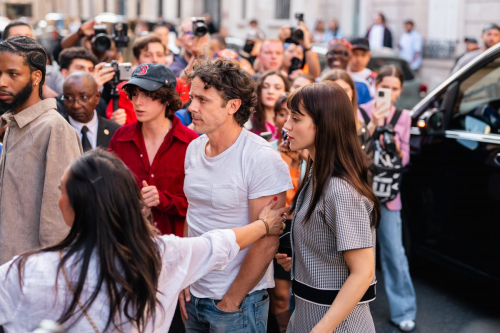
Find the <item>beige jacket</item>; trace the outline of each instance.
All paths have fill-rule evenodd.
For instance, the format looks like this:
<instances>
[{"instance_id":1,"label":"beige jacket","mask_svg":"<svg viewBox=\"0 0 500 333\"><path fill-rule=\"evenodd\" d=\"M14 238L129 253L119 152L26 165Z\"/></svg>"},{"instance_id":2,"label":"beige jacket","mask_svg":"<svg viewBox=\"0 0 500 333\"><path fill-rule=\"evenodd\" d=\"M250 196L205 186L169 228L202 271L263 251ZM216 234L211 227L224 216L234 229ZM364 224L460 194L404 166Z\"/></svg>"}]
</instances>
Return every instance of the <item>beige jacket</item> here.
<instances>
[{"instance_id":1,"label":"beige jacket","mask_svg":"<svg viewBox=\"0 0 500 333\"><path fill-rule=\"evenodd\" d=\"M8 125L4 138L0 161L0 265L6 262L14 256L24 251L44 246L54 245L65 237L69 230L64 221L58 206L60 180L65 169L78 157L83 153L78 134L71 126L56 110L56 99L46 99L16 114L8 112L1 116L2 120L1 126Z\"/></svg>"}]
</instances>

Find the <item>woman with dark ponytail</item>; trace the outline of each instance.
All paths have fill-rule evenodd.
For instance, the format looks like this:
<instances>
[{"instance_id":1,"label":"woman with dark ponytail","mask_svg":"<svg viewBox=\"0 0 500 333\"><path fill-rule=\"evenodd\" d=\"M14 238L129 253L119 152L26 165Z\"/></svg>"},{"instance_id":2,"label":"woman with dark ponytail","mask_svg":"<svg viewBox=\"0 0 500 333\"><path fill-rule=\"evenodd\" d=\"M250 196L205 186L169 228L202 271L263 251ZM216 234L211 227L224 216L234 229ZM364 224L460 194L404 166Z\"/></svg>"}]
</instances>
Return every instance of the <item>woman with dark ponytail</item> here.
<instances>
[{"instance_id":1,"label":"woman with dark ponytail","mask_svg":"<svg viewBox=\"0 0 500 333\"><path fill-rule=\"evenodd\" d=\"M144 201L133 175L123 162L112 154L99 150L92 150L75 161L65 172L62 178L59 205L64 220L71 229L67 237L57 245L25 253L0 267L0 323L6 332L30 332L44 319L57 320L69 332L167 332L177 304L178 295L181 290L213 270L222 269L235 257L238 251L267 235L278 235L284 225L282 215L287 208L272 210L277 201L271 203L260 213L260 219L243 227L227 230L214 230L200 237L180 238L173 235L159 236L143 215Z\"/></svg>"}]
</instances>

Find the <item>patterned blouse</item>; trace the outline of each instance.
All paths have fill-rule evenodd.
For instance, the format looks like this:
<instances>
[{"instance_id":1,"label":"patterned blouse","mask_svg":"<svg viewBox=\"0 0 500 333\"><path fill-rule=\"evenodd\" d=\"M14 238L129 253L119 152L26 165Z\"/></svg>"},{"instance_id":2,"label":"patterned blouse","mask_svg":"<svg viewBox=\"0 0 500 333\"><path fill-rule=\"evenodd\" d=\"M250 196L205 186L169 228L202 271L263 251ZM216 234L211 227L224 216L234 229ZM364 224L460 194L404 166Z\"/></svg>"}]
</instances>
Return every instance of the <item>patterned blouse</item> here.
<instances>
[{"instance_id":1,"label":"patterned blouse","mask_svg":"<svg viewBox=\"0 0 500 333\"><path fill-rule=\"evenodd\" d=\"M365 248L373 248L375 254L375 229L370 226L370 217L373 205L369 199L363 196L351 185L346 180L336 177L332 177L323 196L316 206L310 219L304 222L313 193L313 188L310 174L303 189L299 195L292 224L292 246L293 250L292 279L314 288L339 290L349 276L349 270L343 255L343 251ZM296 306L286 333L297 332L309 332L318 323L328 310L330 306L316 304L296 296ZM335 332L375 332L368 302L362 304L358 304L345 320L338 326ZM374 277L373 283L377 282Z\"/></svg>"}]
</instances>

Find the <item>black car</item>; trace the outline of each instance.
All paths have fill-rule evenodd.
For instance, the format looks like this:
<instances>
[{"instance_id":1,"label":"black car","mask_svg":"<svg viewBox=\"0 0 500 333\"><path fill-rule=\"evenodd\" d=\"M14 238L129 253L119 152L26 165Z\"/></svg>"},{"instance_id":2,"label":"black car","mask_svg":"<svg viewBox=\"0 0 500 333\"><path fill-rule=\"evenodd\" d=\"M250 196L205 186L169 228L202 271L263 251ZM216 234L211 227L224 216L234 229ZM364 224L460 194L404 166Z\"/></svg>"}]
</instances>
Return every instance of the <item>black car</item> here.
<instances>
[{"instance_id":1,"label":"black car","mask_svg":"<svg viewBox=\"0 0 500 333\"><path fill-rule=\"evenodd\" d=\"M480 275L497 284L500 280L500 44L489 49L447 80L415 106L412 112L412 133L410 141L411 162L405 170L401 190L403 205L403 217L408 226L411 254L444 263Z\"/></svg>"}]
</instances>

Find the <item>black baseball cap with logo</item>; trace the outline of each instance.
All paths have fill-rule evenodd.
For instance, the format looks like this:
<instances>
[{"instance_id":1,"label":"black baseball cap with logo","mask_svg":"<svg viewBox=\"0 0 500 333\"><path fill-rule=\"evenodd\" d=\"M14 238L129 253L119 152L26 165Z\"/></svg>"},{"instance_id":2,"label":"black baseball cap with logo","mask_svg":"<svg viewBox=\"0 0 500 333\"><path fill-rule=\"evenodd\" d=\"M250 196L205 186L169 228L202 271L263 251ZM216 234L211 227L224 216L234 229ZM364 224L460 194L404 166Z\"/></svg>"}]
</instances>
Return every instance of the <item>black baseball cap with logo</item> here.
<instances>
[{"instance_id":1,"label":"black baseball cap with logo","mask_svg":"<svg viewBox=\"0 0 500 333\"><path fill-rule=\"evenodd\" d=\"M352 50L358 49L362 49L368 51L370 51L370 47L368 39L364 38L352 38L350 42L352 46Z\"/></svg>"},{"instance_id":2,"label":"black baseball cap with logo","mask_svg":"<svg viewBox=\"0 0 500 333\"><path fill-rule=\"evenodd\" d=\"M148 91L154 91L164 86L166 86L173 90L177 89L176 88L176 77L172 70L164 65L161 64L145 63L137 66L132 75L130 79L123 87L130 85L134 85Z\"/></svg>"}]
</instances>

